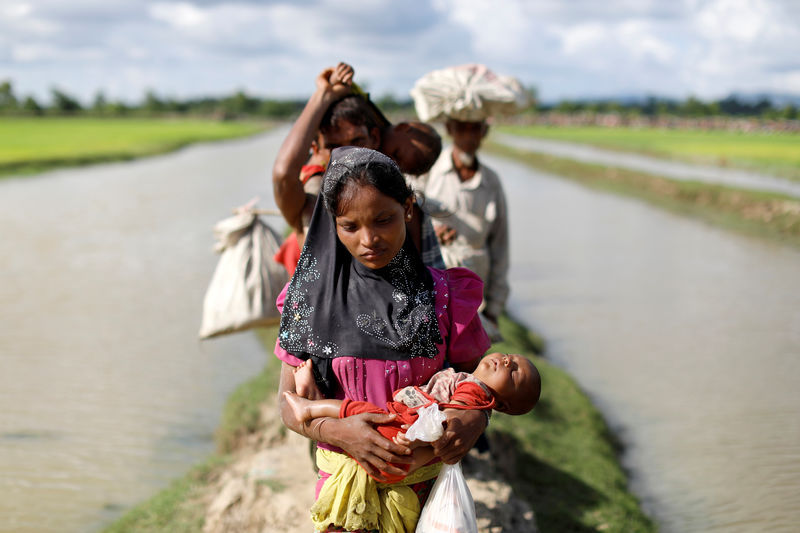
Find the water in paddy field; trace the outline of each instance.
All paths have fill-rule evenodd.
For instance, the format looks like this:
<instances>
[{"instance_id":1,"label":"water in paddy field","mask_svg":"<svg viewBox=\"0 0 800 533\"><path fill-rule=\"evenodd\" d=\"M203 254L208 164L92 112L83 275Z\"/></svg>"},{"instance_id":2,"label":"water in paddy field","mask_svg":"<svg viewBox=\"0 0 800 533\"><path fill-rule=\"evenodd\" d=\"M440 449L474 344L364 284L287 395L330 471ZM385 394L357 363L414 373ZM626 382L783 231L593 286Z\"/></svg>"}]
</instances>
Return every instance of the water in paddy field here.
<instances>
[{"instance_id":1,"label":"water in paddy field","mask_svg":"<svg viewBox=\"0 0 800 533\"><path fill-rule=\"evenodd\" d=\"M800 198L800 186L799 182L745 170L715 166L693 164L661 159L655 157L632 153L624 153L583 144L499 133L496 137L497 141L522 150L545 153L560 157L564 157L581 162L623 168L673 179L704 182L738 188L772 192Z\"/></svg>"},{"instance_id":2,"label":"water in paddy field","mask_svg":"<svg viewBox=\"0 0 800 533\"><path fill-rule=\"evenodd\" d=\"M548 357L571 373L597 403L625 444L624 464L633 472L632 487L666 533L703 532L796 532L800 512L800 251L747 237L655 209L643 203L593 191L505 160L486 156L485 161L503 177L511 214L512 258L510 311L548 340Z\"/></svg>"},{"instance_id":3,"label":"water in paddy field","mask_svg":"<svg viewBox=\"0 0 800 533\"><path fill-rule=\"evenodd\" d=\"M258 373L271 358L249 332L203 342L197 340L203 295L215 266L211 226L257 194L261 207L272 208L270 168L286 128L246 140L196 146L170 155L140 161L55 172L36 177L0 181L0 252L4 258L0 286L0 531L35 532L95 530L166 485L209 455L223 402L237 384ZM645 204L596 192L487 154L484 159L503 177L510 206L512 229L511 313L548 339L548 357L569 371L592 396L626 444L625 464L633 473L633 488L665 532L748 531L793 531L800 518L800 357L800 252L652 209Z\"/></svg>"},{"instance_id":4,"label":"water in paddy field","mask_svg":"<svg viewBox=\"0 0 800 533\"><path fill-rule=\"evenodd\" d=\"M284 130L251 139L197 146L169 155L140 161L61 171L40 176L0 180L0 254L3 258L0 295L0 531L34 532L95 530L135 504L148 498L210 455L214 448L213 437L224 402L235 386L260 372L270 358L250 332L202 342L197 339L204 293L216 265L211 226L256 195L262 196L261 207L273 207L269 172ZM269 219L280 231L283 221Z\"/></svg>"}]
</instances>

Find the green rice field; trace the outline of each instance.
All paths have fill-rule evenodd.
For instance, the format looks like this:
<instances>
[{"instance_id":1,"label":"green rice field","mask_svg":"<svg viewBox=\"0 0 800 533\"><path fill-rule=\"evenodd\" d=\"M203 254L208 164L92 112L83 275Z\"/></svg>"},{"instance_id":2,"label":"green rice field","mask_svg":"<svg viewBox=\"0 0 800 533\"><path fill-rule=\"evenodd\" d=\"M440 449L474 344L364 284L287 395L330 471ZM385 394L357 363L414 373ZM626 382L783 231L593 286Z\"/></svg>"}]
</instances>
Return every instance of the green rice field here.
<instances>
[{"instance_id":1,"label":"green rice field","mask_svg":"<svg viewBox=\"0 0 800 533\"><path fill-rule=\"evenodd\" d=\"M250 135L267 128L265 123L192 119L174 119L116 118L112 119L79 117L71 118L5 118L0 118L0 176L14 174L29 174L63 166L74 166L102 162L128 159L167 152L195 142L219 140Z\"/></svg>"},{"instance_id":2,"label":"green rice field","mask_svg":"<svg viewBox=\"0 0 800 533\"><path fill-rule=\"evenodd\" d=\"M734 167L771 174L800 181L800 134L775 132L739 132L643 128L563 127L537 125L529 126L509 126L498 127L500 131L521 135L555 140L588 144L608 149L641 153L659 157L699 163Z\"/></svg>"}]
</instances>

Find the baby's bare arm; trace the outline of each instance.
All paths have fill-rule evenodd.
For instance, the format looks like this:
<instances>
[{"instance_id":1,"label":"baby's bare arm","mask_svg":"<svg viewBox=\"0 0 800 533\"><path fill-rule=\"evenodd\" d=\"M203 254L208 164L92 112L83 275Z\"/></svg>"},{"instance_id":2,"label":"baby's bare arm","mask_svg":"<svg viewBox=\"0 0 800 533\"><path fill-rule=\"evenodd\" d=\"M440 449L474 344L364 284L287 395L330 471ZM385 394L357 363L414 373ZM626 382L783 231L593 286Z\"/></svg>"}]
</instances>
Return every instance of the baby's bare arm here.
<instances>
[{"instance_id":1,"label":"baby's bare arm","mask_svg":"<svg viewBox=\"0 0 800 533\"><path fill-rule=\"evenodd\" d=\"M326 417L312 419L311 423L300 421L288 402L286 392L295 392L294 368L286 363L282 363L279 391L279 404L281 419L288 428L308 438L332 444L343 449L360 463L370 475L382 481L387 481L380 471L393 475L404 475L405 471L394 464L408 464L411 450L399 445L384 437L373 428L377 425L391 423L397 415L370 413L359 414L342 419Z\"/></svg>"}]
</instances>

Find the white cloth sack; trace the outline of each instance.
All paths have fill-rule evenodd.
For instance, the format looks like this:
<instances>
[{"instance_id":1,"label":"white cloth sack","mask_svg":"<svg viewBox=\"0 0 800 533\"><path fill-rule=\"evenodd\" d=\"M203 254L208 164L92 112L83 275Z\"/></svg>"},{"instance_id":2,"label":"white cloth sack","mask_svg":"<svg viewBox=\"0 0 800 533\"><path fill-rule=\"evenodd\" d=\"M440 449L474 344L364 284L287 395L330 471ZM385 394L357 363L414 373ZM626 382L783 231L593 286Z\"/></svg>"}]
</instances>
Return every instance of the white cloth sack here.
<instances>
[{"instance_id":1,"label":"white cloth sack","mask_svg":"<svg viewBox=\"0 0 800 533\"><path fill-rule=\"evenodd\" d=\"M519 81L513 77L497 75L482 64L468 64L432 71L417 80L410 93L414 101L417 114L422 121L432 121L450 118L462 121L479 122L494 116L512 114L530 105L530 97Z\"/></svg>"},{"instance_id":2,"label":"white cloth sack","mask_svg":"<svg viewBox=\"0 0 800 533\"><path fill-rule=\"evenodd\" d=\"M198 335L202 339L278 323L281 318L274 302L288 280L288 273L283 265L272 259L280 246L280 238L276 232L259 218L252 208L241 208L236 215L225 219L216 224L213 231L216 239L215 252L222 253L204 298L202 324Z\"/></svg>"},{"instance_id":3,"label":"white cloth sack","mask_svg":"<svg viewBox=\"0 0 800 533\"><path fill-rule=\"evenodd\" d=\"M460 462L453 465L444 464L427 500L422 510L415 532L420 533L478 533L474 503L471 493L463 475Z\"/></svg>"}]
</instances>

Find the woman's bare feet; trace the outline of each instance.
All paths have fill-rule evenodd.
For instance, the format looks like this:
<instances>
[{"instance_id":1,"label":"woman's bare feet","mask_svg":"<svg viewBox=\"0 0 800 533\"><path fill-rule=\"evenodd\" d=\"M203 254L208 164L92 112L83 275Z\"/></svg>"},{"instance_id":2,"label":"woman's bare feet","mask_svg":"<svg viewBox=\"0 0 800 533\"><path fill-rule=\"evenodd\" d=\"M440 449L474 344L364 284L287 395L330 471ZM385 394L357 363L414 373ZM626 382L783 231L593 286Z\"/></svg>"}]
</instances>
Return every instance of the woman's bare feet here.
<instances>
[{"instance_id":1,"label":"woman's bare feet","mask_svg":"<svg viewBox=\"0 0 800 533\"><path fill-rule=\"evenodd\" d=\"M300 365L294 369L295 389L298 395L303 398L311 400L316 400L324 398L316 384L313 373L312 361L310 359L305 361Z\"/></svg>"}]
</instances>

